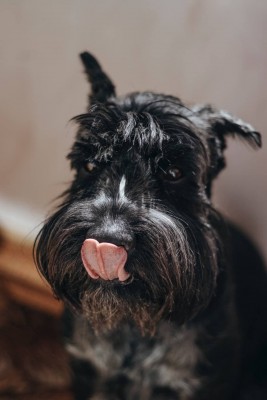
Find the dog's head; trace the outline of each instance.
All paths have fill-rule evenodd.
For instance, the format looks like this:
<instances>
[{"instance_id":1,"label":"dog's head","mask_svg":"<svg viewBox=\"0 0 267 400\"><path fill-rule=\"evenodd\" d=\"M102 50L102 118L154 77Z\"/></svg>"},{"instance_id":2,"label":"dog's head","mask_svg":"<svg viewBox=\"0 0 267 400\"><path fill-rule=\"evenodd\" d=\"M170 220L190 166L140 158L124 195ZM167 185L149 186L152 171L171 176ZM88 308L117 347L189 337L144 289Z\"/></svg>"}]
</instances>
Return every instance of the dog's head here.
<instances>
[{"instance_id":1,"label":"dog's head","mask_svg":"<svg viewBox=\"0 0 267 400\"><path fill-rule=\"evenodd\" d=\"M38 268L48 281L57 296L85 315L96 330L112 328L125 320L134 321L143 332L153 331L160 318L171 318L180 323L191 318L206 306L213 295L219 269L218 256L220 245L214 221L217 217L211 205L210 196L212 181L225 165L224 156L227 135L237 135L246 140L255 147L260 147L260 135L248 124L210 106L187 107L178 98L149 92L135 93L122 97L116 97L114 86L93 57L84 52L81 56L92 87L88 112L73 119L79 125L76 139L68 157L75 172L74 180L65 195L63 204L46 222L36 241L36 260Z\"/></svg>"}]
</instances>

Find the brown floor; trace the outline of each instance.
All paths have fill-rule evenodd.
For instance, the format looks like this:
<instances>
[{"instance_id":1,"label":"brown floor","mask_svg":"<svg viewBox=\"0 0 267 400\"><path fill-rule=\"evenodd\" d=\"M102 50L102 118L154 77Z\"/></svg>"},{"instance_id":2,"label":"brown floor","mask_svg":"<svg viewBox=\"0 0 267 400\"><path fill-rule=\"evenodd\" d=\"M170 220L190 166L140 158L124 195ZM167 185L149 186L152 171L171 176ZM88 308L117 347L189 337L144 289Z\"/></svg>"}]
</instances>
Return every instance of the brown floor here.
<instances>
[{"instance_id":1,"label":"brown floor","mask_svg":"<svg viewBox=\"0 0 267 400\"><path fill-rule=\"evenodd\" d=\"M40 400L44 399L55 400L71 400L72 398L68 389L70 380L67 359L60 338L60 323L58 319L49 315L40 312L21 305L8 298L4 288L0 287L0 400Z\"/></svg>"}]
</instances>

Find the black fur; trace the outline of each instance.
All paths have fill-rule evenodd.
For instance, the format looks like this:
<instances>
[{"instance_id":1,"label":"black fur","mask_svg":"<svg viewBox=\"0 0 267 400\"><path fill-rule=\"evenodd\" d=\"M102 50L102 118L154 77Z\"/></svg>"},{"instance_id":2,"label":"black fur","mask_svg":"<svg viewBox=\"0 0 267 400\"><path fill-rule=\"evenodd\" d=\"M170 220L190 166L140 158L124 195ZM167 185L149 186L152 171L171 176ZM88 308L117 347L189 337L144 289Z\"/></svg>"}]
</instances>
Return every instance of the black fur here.
<instances>
[{"instance_id":1,"label":"black fur","mask_svg":"<svg viewBox=\"0 0 267 400\"><path fill-rule=\"evenodd\" d=\"M68 157L75 172L75 177L60 207L46 222L36 241L35 256L38 268L48 281L57 297L64 300L68 307L65 314L67 347L71 355L74 374L73 385L76 399L111 400L150 400L159 399L206 400L217 399L263 400L267 398L266 368L267 302L267 281L261 259L249 241L213 209L211 202L212 182L225 165L224 153L227 135L238 136L256 148L261 146L260 135L248 124L210 106L187 107L178 98L149 92L135 93L122 97L115 97L115 87L91 54L83 53L81 57L92 88L88 112L73 118L78 126L77 137ZM90 278L82 263L81 248L87 237L127 248L128 257L125 269L131 276L124 282Z\"/></svg>"}]
</instances>

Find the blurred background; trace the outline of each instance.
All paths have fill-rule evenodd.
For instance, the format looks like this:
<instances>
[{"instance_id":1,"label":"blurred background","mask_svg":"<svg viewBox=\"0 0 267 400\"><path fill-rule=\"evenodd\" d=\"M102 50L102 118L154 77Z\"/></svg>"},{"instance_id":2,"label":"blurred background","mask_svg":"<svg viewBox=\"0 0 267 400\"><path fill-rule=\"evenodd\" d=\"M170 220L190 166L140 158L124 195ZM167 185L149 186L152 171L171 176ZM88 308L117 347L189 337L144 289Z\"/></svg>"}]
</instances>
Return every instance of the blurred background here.
<instances>
[{"instance_id":1,"label":"blurred background","mask_svg":"<svg viewBox=\"0 0 267 400\"><path fill-rule=\"evenodd\" d=\"M253 125L263 136L263 149L255 151L240 142L229 139L227 153L228 166L216 183L214 194L214 202L225 214L241 226L259 246L267 261L267 134L267 0L165 0L103 0L0 0L0 222L3 238L9 238L11 246L3 261L0 257L0 274L17 279L27 270L32 271L24 276L28 289L22 291L21 283L12 289L17 298L50 312L55 306L48 306L49 300L40 303L40 292L33 266L21 269L21 257L18 251L18 243L27 243L28 247L25 264L31 265L30 247L39 225L51 207L51 200L64 190L71 179L71 173L65 157L73 140L74 132L68 121L74 116L86 110L88 87L78 55L81 51L88 50L96 56L116 84L118 94L138 90L151 90L175 95L190 103L211 103L219 108L225 109ZM28 301L29 286L35 287Z\"/></svg>"}]
</instances>

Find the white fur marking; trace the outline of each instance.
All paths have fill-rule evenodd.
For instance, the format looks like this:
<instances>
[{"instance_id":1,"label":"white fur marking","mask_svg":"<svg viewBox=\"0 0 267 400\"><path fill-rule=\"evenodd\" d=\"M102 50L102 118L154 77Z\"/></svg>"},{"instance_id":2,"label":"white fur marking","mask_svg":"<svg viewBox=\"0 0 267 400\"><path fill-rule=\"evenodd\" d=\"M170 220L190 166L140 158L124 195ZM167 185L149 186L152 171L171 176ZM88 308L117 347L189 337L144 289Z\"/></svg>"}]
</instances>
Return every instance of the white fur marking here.
<instances>
[{"instance_id":1,"label":"white fur marking","mask_svg":"<svg viewBox=\"0 0 267 400\"><path fill-rule=\"evenodd\" d=\"M163 225L168 226L175 230L176 230L177 227L171 217L164 213L155 209L151 209L150 211L150 215L158 221L160 221Z\"/></svg>"},{"instance_id":2,"label":"white fur marking","mask_svg":"<svg viewBox=\"0 0 267 400\"><path fill-rule=\"evenodd\" d=\"M119 185L119 192L118 194L120 199L124 200L126 198L125 193L126 179L124 175L123 175Z\"/></svg>"},{"instance_id":3,"label":"white fur marking","mask_svg":"<svg viewBox=\"0 0 267 400\"><path fill-rule=\"evenodd\" d=\"M98 207L99 206L102 204L103 204L107 203L110 199L103 190L96 196L95 201Z\"/></svg>"}]
</instances>

